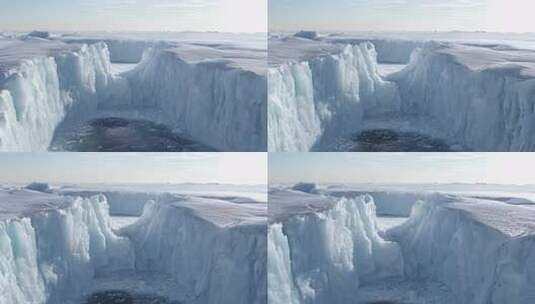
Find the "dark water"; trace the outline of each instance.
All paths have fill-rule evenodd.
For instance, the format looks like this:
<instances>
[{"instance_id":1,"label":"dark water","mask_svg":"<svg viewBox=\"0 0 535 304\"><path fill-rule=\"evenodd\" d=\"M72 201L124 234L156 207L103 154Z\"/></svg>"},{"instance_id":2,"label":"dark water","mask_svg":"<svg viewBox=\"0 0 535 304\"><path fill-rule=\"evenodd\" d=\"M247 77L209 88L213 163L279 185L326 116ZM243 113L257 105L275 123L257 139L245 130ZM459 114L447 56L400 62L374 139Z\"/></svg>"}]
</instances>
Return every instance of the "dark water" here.
<instances>
[{"instance_id":1,"label":"dark water","mask_svg":"<svg viewBox=\"0 0 535 304\"><path fill-rule=\"evenodd\" d=\"M131 120L112 117L93 120L84 125L78 130L53 143L52 150L86 152L192 152L215 151L213 148L201 144L186 138L175 133L166 126L143 120Z\"/></svg>"},{"instance_id":2,"label":"dark water","mask_svg":"<svg viewBox=\"0 0 535 304\"><path fill-rule=\"evenodd\" d=\"M153 295L133 295L129 293L124 291L120 291L110 290L111 291L106 291L95 293L88 297L86 301L82 304L181 304L178 302L173 302L169 301L164 298Z\"/></svg>"},{"instance_id":3,"label":"dark water","mask_svg":"<svg viewBox=\"0 0 535 304\"><path fill-rule=\"evenodd\" d=\"M450 147L444 141L422 134L414 132L401 132L388 129L372 129L370 130L365 130L354 135L352 139L356 144L352 150L358 152L446 152L451 151Z\"/></svg>"}]
</instances>

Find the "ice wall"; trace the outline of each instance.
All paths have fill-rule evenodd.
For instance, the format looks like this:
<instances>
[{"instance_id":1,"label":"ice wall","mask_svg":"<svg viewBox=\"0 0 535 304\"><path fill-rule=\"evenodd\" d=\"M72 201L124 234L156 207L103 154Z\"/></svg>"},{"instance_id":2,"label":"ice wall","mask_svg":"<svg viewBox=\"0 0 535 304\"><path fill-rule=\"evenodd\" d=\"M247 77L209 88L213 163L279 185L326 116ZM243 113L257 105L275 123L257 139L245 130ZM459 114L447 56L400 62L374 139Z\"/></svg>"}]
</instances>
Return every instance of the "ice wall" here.
<instances>
[{"instance_id":1,"label":"ice wall","mask_svg":"<svg viewBox=\"0 0 535 304\"><path fill-rule=\"evenodd\" d=\"M129 241L125 238L115 235L111 228L106 199L102 196L96 196L86 199L77 198L70 206L63 209L54 209L37 213L27 217L8 219L0 222L0 304L23 303L63 303L79 296L86 290L91 280L96 274L123 269L133 268L134 261Z\"/></svg>"},{"instance_id":2,"label":"ice wall","mask_svg":"<svg viewBox=\"0 0 535 304\"><path fill-rule=\"evenodd\" d=\"M23 61L0 85L0 151L43 151L48 149L54 135L77 127L86 120L109 116L149 120L166 125L190 136L195 140L220 150L231 151L265 151L267 134L266 119L266 77L254 72L232 67L226 60L205 62L187 63L171 50L155 47L147 51L144 58L138 67L123 77L111 74L110 54L106 44L101 42L90 45L83 45L76 51L69 50L61 51L53 57L38 57ZM126 47L119 42L109 43L120 54ZM120 62L130 61L134 55L126 53L124 58L114 58ZM131 53L146 45L140 41L138 48L132 47Z\"/></svg>"},{"instance_id":3,"label":"ice wall","mask_svg":"<svg viewBox=\"0 0 535 304\"><path fill-rule=\"evenodd\" d=\"M174 122L174 126L179 128L197 140L221 150L256 151L266 150L266 77L253 72L227 66L226 62L209 62L192 64L181 59L172 51L153 49L146 53L143 60L135 72L128 76L132 90L132 96L131 105L138 107L156 107L161 110L161 114Z\"/></svg>"},{"instance_id":4,"label":"ice wall","mask_svg":"<svg viewBox=\"0 0 535 304\"><path fill-rule=\"evenodd\" d=\"M535 296L533 289L535 281L535 238L532 233L514 233L515 227L528 218L529 210L505 205L470 203L463 208L456 205L456 198L437 196L426 202L421 201L415 205L410 219L400 226L389 230L390 237L399 243L403 252L406 276L413 279L442 282L455 293L460 303L481 304L485 303L494 304L516 303L521 304L533 303ZM522 217L510 218L516 211ZM476 213L468 211L470 208L480 210ZM488 224L489 221L499 223L499 225Z\"/></svg>"},{"instance_id":5,"label":"ice wall","mask_svg":"<svg viewBox=\"0 0 535 304\"><path fill-rule=\"evenodd\" d=\"M403 275L403 262L400 247L395 243L382 239L378 232L375 216L375 205L371 196L363 196L353 199L342 198L331 208L323 212L294 216L283 222L270 224L268 235L268 269L269 303L349 303L354 300L359 284Z\"/></svg>"},{"instance_id":6,"label":"ice wall","mask_svg":"<svg viewBox=\"0 0 535 304\"><path fill-rule=\"evenodd\" d=\"M183 303L258 304L267 303L266 260L266 224L244 224L228 226L221 226L198 215L194 210L176 204L151 202L146 204L143 214L139 221L128 227L122 232L133 241L136 255L136 270L166 273L172 276L176 282L179 301ZM217 216L225 217L224 213Z\"/></svg>"},{"instance_id":7,"label":"ice wall","mask_svg":"<svg viewBox=\"0 0 535 304\"><path fill-rule=\"evenodd\" d=\"M436 43L431 43L417 53L408 68L390 77L399 85L402 101L401 109L404 114L427 116L432 124L429 129L441 130L448 137L471 149L479 151L533 151L535 147L535 113L532 108L535 94L535 78L522 75L521 69L512 65L515 59L502 60L499 53L494 53L489 56L489 52L482 48L459 46L454 47ZM489 62L488 66L469 67L473 65L479 65L480 62ZM522 61L521 56L515 61ZM463 48L470 49L465 52Z\"/></svg>"},{"instance_id":8,"label":"ice wall","mask_svg":"<svg viewBox=\"0 0 535 304\"><path fill-rule=\"evenodd\" d=\"M0 151L42 151L47 150L52 139L56 128L60 123L73 103L82 99L90 99L100 92L105 91L111 77L109 63L109 54L104 44L100 43L89 46L84 46L76 52L66 52L54 57L40 57L22 62L19 68L0 84Z\"/></svg>"},{"instance_id":9,"label":"ice wall","mask_svg":"<svg viewBox=\"0 0 535 304\"><path fill-rule=\"evenodd\" d=\"M346 46L341 53L322 56L305 61L285 64L275 68L270 68L268 72L269 91L268 96L268 128L269 132L268 145L270 151L308 151L315 147L323 147L328 146L338 137L354 133L360 125L363 117L367 111L386 112L396 110L399 105L399 96L395 84L382 80L377 71L375 50L371 42L353 46Z\"/></svg>"}]
</instances>

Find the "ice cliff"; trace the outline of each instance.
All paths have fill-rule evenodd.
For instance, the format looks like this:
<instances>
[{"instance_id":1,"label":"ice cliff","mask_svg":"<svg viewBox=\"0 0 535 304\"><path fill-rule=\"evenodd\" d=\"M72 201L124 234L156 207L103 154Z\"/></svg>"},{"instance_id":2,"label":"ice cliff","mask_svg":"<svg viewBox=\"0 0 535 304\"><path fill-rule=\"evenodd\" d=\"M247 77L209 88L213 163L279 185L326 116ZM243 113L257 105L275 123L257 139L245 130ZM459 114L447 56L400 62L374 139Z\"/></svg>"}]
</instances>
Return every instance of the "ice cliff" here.
<instances>
[{"instance_id":1,"label":"ice cliff","mask_svg":"<svg viewBox=\"0 0 535 304\"><path fill-rule=\"evenodd\" d=\"M0 54L3 59L0 63L0 151L42 151L48 149L54 136L72 128L87 120L111 116L151 120L163 124L215 149L235 151L260 151L266 149L266 84L265 71L259 63L263 53L258 51L244 59L239 57L239 52L235 50L207 50L201 47L183 46L179 43L151 43L140 41L118 41L96 42L92 40L66 39L67 43L57 40L41 40L19 41L15 39L0 44ZM125 75L112 75L110 49L114 62L131 62L143 58L135 70ZM192 54L198 57L192 60Z\"/></svg>"},{"instance_id":2,"label":"ice cliff","mask_svg":"<svg viewBox=\"0 0 535 304\"><path fill-rule=\"evenodd\" d=\"M294 210L297 215L280 217L277 213L270 215L271 222L268 233L268 269L269 303L347 303L355 300L360 283L402 276L404 265L399 244L385 240L379 235L375 218L375 206L372 197L364 195L353 199L339 199L330 202L325 199L315 206L327 209L304 213ZM273 193L269 200L277 204L290 204L299 210L299 203L304 204L302 199L309 199L308 194ZM295 202L277 202L278 199L286 200L291 199Z\"/></svg>"},{"instance_id":3,"label":"ice cliff","mask_svg":"<svg viewBox=\"0 0 535 304\"><path fill-rule=\"evenodd\" d=\"M438 43L429 43L421 50L415 53L413 59L407 68L391 77L398 85L403 102L401 108L401 113L428 117L431 122L430 130L443 130L446 137L456 139L464 145L478 151L535 151L535 119L533 107L535 99L535 54L531 51L508 49L495 49L483 47Z\"/></svg>"},{"instance_id":4,"label":"ice cliff","mask_svg":"<svg viewBox=\"0 0 535 304\"><path fill-rule=\"evenodd\" d=\"M340 149L336 140L346 139L366 128L400 129L423 134L442 140L451 147L460 147L464 150L487 151L535 151L535 119L533 108L535 97L535 51L517 49L500 44L457 42L441 42L417 40L387 39L329 35L323 36L314 40L284 35L271 37L269 58L270 66L268 73L269 90L268 99L268 145L270 151L327 151ZM377 63L409 64L400 71L382 78L377 71Z\"/></svg>"},{"instance_id":5,"label":"ice cliff","mask_svg":"<svg viewBox=\"0 0 535 304\"><path fill-rule=\"evenodd\" d=\"M435 280L445 283L457 296L459 303L474 304L487 303L498 304L513 303L524 304L533 303L535 297L532 286L535 282L535 238L533 220L535 216L533 209L509 205L489 200L480 200L446 196L436 196L433 200L417 202L410 217L404 224L389 231L390 237L398 242L402 249L405 263L405 273L407 277L419 280Z\"/></svg>"},{"instance_id":6,"label":"ice cliff","mask_svg":"<svg viewBox=\"0 0 535 304\"><path fill-rule=\"evenodd\" d=\"M348 45L337 51L324 52L279 65L270 67L268 74L269 87L268 96L268 145L270 151L307 151L317 147L328 147L337 137L352 134L361 124L364 116L368 111L389 112L397 110L400 101L396 85L381 78L377 72L375 48L370 42L354 46ZM306 53L306 49L300 51Z\"/></svg>"},{"instance_id":7,"label":"ice cliff","mask_svg":"<svg viewBox=\"0 0 535 304\"><path fill-rule=\"evenodd\" d=\"M122 232L132 240L136 255L136 270L167 273L173 277L180 292L178 298L181 303L261 304L267 302L266 255L266 245L265 204L239 205L212 199L183 197L165 202L146 204L140 220Z\"/></svg>"},{"instance_id":8,"label":"ice cliff","mask_svg":"<svg viewBox=\"0 0 535 304\"><path fill-rule=\"evenodd\" d=\"M0 304L25 303L64 303L80 295L89 285L92 279L99 273L109 272L133 267L134 259L128 239L116 235L111 229L105 197L95 196L88 199L76 198L68 199L41 193L36 194L26 191L8 195L2 194L2 208L2 216L0 223ZM11 216L5 213L6 209L13 210Z\"/></svg>"}]
</instances>

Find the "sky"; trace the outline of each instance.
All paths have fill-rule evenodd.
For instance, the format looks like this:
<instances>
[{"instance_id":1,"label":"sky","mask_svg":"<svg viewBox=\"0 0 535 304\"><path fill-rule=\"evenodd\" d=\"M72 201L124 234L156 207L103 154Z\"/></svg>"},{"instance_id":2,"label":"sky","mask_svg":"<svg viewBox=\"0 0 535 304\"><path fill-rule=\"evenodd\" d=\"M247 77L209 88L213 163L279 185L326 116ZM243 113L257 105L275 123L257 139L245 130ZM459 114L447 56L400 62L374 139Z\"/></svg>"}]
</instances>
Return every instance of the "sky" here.
<instances>
[{"instance_id":1,"label":"sky","mask_svg":"<svg viewBox=\"0 0 535 304\"><path fill-rule=\"evenodd\" d=\"M535 1L531 0L328 0L269 0L269 29L275 31L315 30L322 31L336 30L347 31L481 31L506 32L535 32L535 19L532 14L535 10Z\"/></svg>"},{"instance_id":2,"label":"sky","mask_svg":"<svg viewBox=\"0 0 535 304\"><path fill-rule=\"evenodd\" d=\"M209 31L232 32L267 32L267 0L0 0L0 30L7 31L26 31L37 30L60 31Z\"/></svg>"},{"instance_id":3,"label":"sky","mask_svg":"<svg viewBox=\"0 0 535 304\"><path fill-rule=\"evenodd\" d=\"M535 183L535 153L300 153L275 153L269 155L269 182L277 184L293 184L299 182L330 183L359 184L367 183L378 184L453 183L478 183L522 185Z\"/></svg>"},{"instance_id":4,"label":"sky","mask_svg":"<svg viewBox=\"0 0 535 304\"><path fill-rule=\"evenodd\" d=\"M94 183L117 184L158 183L214 183L237 184L267 184L267 153L261 153L0 153L0 183L17 183L44 182L56 184L90 184Z\"/></svg>"}]
</instances>

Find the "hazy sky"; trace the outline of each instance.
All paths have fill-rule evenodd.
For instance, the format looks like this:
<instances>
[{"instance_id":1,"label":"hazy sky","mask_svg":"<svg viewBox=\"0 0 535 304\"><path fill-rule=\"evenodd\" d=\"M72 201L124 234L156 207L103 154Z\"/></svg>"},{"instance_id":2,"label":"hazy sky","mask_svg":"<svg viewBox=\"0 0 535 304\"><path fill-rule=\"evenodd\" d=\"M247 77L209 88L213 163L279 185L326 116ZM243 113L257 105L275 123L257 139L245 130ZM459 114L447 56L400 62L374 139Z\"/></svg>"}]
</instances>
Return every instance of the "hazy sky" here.
<instances>
[{"instance_id":1,"label":"hazy sky","mask_svg":"<svg viewBox=\"0 0 535 304\"><path fill-rule=\"evenodd\" d=\"M270 30L296 30L300 29L317 30L333 30L356 31L364 30L379 31L449 31L453 30L474 31L481 30L503 32L535 32L535 19L533 15L535 11L535 0L529 0L327 0L269 0L269 24Z\"/></svg>"},{"instance_id":2,"label":"hazy sky","mask_svg":"<svg viewBox=\"0 0 535 304\"><path fill-rule=\"evenodd\" d=\"M269 177L270 183L287 183L306 182L329 183L475 183L518 184L535 184L535 154L531 153L300 153L278 153L269 155Z\"/></svg>"},{"instance_id":3,"label":"hazy sky","mask_svg":"<svg viewBox=\"0 0 535 304\"><path fill-rule=\"evenodd\" d=\"M0 0L0 30L11 30L28 31L37 29L48 30L91 31L217 31L234 32L267 32L267 0Z\"/></svg>"},{"instance_id":4,"label":"hazy sky","mask_svg":"<svg viewBox=\"0 0 535 304\"><path fill-rule=\"evenodd\" d=\"M200 183L267 184L267 153L0 153L0 183L25 183L36 181L55 183L113 183L117 184L134 183L185 183L189 182Z\"/></svg>"}]
</instances>

